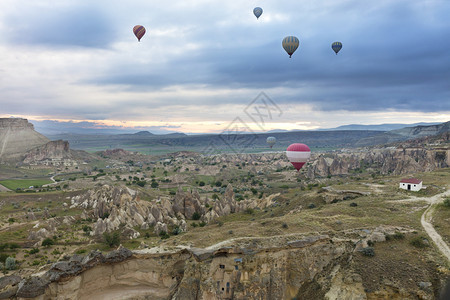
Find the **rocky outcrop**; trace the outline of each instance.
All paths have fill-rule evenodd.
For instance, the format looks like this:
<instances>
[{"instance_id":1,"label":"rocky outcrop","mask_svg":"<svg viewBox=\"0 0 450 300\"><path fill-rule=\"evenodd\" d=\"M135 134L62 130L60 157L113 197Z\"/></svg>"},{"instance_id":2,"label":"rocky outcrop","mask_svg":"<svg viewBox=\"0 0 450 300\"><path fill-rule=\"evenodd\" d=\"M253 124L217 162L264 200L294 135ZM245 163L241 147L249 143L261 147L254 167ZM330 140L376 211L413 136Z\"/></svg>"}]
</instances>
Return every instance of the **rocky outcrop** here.
<instances>
[{"instance_id":1,"label":"rocky outcrop","mask_svg":"<svg viewBox=\"0 0 450 300\"><path fill-rule=\"evenodd\" d=\"M155 233L159 234L163 231L168 232L169 228L173 228L177 227L182 231L186 231L187 228L185 218L192 217L193 212L197 211L202 212L199 207L203 207L199 201L200 196L195 192L187 192L179 191L175 196L175 201L168 198L161 198L150 201L141 201L137 193L127 188L118 187L105 186L86 192L85 194L73 197L71 201L71 207L80 207L85 209L84 216L92 218L97 220L90 235L96 236L100 236L105 232L110 232L121 228L123 233L130 238L135 238L139 236L139 232L135 231L132 227L140 227L145 230L153 226ZM120 224L126 224L123 229Z\"/></svg>"},{"instance_id":2,"label":"rocky outcrop","mask_svg":"<svg viewBox=\"0 0 450 300\"><path fill-rule=\"evenodd\" d=\"M177 227L182 231L187 231L186 219L192 219L195 212L199 215L201 220L208 223L221 216L243 211L248 208L263 207L272 203L271 199L245 200L237 202L234 197L233 187L228 185L223 196L218 199L212 200L206 198L202 199L197 190L183 191L180 187L173 199L167 198L161 198L150 201L140 201L138 193L126 188L105 186L89 191L84 194L76 196L71 199L71 207L79 207L85 210L83 214L84 218L96 219L91 235L100 237L103 233L121 229L123 234L130 238L135 238L139 236L139 232L135 231L132 227L139 227L143 229L147 229L153 226L156 234L167 232ZM32 237L43 235L32 231ZM120 226L125 223L125 227Z\"/></svg>"},{"instance_id":3,"label":"rocky outcrop","mask_svg":"<svg viewBox=\"0 0 450 300\"><path fill-rule=\"evenodd\" d=\"M397 175L420 172L426 172L450 166L450 149L398 148L400 149L374 149L357 151L350 153L345 152L321 154L316 157L313 156L307 169L308 178L322 177L338 175L346 175L354 173L357 174L361 172L378 172L382 174L393 174Z\"/></svg>"},{"instance_id":4,"label":"rocky outcrop","mask_svg":"<svg viewBox=\"0 0 450 300\"><path fill-rule=\"evenodd\" d=\"M33 124L29 123L27 119L13 118L0 118L0 161L5 162L12 162L21 161L26 152L36 147L41 146L49 142L49 139L34 130Z\"/></svg>"},{"instance_id":5,"label":"rocky outcrop","mask_svg":"<svg viewBox=\"0 0 450 300\"><path fill-rule=\"evenodd\" d=\"M39 146L27 152L23 161L25 164L36 163L41 161L50 160L56 160L71 159L73 158L70 151L69 144L67 141L60 140L56 141L51 141L41 146Z\"/></svg>"}]
</instances>

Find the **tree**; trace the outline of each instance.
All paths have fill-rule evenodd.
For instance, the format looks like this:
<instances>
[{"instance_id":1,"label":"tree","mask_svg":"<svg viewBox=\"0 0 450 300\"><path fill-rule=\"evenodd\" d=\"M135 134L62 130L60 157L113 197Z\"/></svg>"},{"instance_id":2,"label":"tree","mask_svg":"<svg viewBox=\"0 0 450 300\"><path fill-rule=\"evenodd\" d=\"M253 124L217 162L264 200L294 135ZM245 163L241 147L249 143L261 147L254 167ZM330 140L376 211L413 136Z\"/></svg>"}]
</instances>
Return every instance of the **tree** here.
<instances>
[{"instance_id":1,"label":"tree","mask_svg":"<svg viewBox=\"0 0 450 300\"><path fill-rule=\"evenodd\" d=\"M192 216L192 220L198 220L202 217L201 216L198 212L194 212Z\"/></svg>"},{"instance_id":2,"label":"tree","mask_svg":"<svg viewBox=\"0 0 450 300\"><path fill-rule=\"evenodd\" d=\"M137 181L136 184L142 187L144 187L146 183L146 181Z\"/></svg>"},{"instance_id":3,"label":"tree","mask_svg":"<svg viewBox=\"0 0 450 300\"><path fill-rule=\"evenodd\" d=\"M51 246L54 244L54 240L50 238L47 238L42 241L42 246L50 247Z\"/></svg>"},{"instance_id":4,"label":"tree","mask_svg":"<svg viewBox=\"0 0 450 300\"><path fill-rule=\"evenodd\" d=\"M158 188L159 185L158 182L154 181L151 183L151 187L154 188Z\"/></svg>"},{"instance_id":5,"label":"tree","mask_svg":"<svg viewBox=\"0 0 450 300\"><path fill-rule=\"evenodd\" d=\"M116 232L110 233L105 232L103 235L104 237L105 243L109 245L109 247L118 246L120 245L120 234L118 231L114 231Z\"/></svg>"}]
</instances>

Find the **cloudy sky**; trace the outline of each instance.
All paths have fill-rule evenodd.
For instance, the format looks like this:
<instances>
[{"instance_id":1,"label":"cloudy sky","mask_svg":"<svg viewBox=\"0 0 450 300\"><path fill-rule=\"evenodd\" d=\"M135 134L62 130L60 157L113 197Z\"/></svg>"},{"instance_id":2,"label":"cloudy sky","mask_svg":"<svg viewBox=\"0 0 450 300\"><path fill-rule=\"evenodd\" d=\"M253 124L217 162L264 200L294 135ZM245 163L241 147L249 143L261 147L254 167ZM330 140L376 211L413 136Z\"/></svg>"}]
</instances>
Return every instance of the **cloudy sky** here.
<instances>
[{"instance_id":1,"label":"cloudy sky","mask_svg":"<svg viewBox=\"0 0 450 300\"><path fill-rule=\"evenodd\" d=\"M25 117L31 120L50 120L83 124L89 126L120 128L148 128L154 131L219 132L237 123L255 130L328 128L346 124L364 124L437 122L450 120L450 0L311 0L247 1L177 0L167 1L145 0L96 0L2 0L0 12L0 117ZM289 35L298 36L301 46L290 59L281 46L282 39ZM147 32L139 43L131 29L138 24L145 26ZM342 51L336 56L330 47L335 40L343 43ZM257 21L252 11L257 5L263 8L264 14Z\"/></svg>"}]
</instances>

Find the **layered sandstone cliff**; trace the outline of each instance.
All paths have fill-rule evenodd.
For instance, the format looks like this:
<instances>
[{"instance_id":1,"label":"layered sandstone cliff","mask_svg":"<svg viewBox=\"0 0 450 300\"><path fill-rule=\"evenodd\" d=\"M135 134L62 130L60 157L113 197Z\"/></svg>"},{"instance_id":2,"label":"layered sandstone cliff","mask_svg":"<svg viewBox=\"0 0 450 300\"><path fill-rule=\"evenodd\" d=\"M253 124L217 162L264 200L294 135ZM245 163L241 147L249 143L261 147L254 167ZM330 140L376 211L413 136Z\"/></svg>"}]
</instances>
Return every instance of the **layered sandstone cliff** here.
<instances>
[{"instance_id":1,"label":"layered sandstone cliff","mask_svg":"<svg viewBox=\"0 0 450 300\"><path fill-rule=\"evenodd\" d=\"M431 274L427 274L417 277L417 285L411 284L406 287L404 282L388 280L380 281L376 290L367 290L371 284L363 274L358 273L355 263L361 255L357 249L359 244L348 238L331 238L326 235L320 235L272 241L272 246L244 246L236 243L231 247L208 249L189 248L153 254L151 250L132 251L122 248L103 255L100 251L93 251L86 256L76 255L68 259L54 263L48 270L34 276L24 278L14 275L3 278L0 282L0 298L15 297L22 299L170 299L188 300L201 299L206 300L221 299L225 300L264 299L326 299L330 300L357 299L434 299L433 294L441 288L437 282L429 282ZM386 234L385 229L377 228L367 236L363 242ZM257 238L249 245L259 245Z\"/></svg>"},{"instance_id":2,"label":"layered sandstone cliff","mask_svg":"<svg viewBox=\"0 0 450 300\"><path fill-rule=\"evenodd\" d=\"M41 146L49 142L49 139L34 130L33 124L29 123L27 119L11 118L0 118L0 161L11 161L20 160L26 152L36 147Z\"/></svg>"}]
</instances>

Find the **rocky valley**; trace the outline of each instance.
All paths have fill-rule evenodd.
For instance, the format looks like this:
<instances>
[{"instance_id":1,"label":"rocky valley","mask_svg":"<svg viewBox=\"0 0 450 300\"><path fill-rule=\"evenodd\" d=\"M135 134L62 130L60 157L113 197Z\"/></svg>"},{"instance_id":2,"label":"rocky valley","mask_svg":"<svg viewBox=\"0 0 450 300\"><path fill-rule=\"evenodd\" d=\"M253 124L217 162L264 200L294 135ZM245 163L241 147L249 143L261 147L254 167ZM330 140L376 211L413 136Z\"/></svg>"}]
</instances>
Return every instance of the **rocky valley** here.
<instances>
[{"instance_id":1,"label":"rocky valley","mask_svg":"<svg viewBox=\"0 0 450 300\"><path fill-rule=\"evenodd\" d=\"M0 298L27 299L374 299L439 299L450 275L450 265L445 246L450 243L449 179L450 175L449 134L435 130L437 134L380 146L313 151L310 159L301 171L296 173L283 152L267 151L256 153L219 153L207 154L189 151L150 155L122 149L111 149L91 153L71 150L69 142L32 139L33 129L22 121L9 122L0 142L4 149L0 166L0 184L7 190L0 193L0 259L3 275L0 279ZM400 190L399 181L412 177L421 179L425 188L417 192ZM29 134L30 144L11 143L14 129Z\"/></svg>"}]
</instances>

